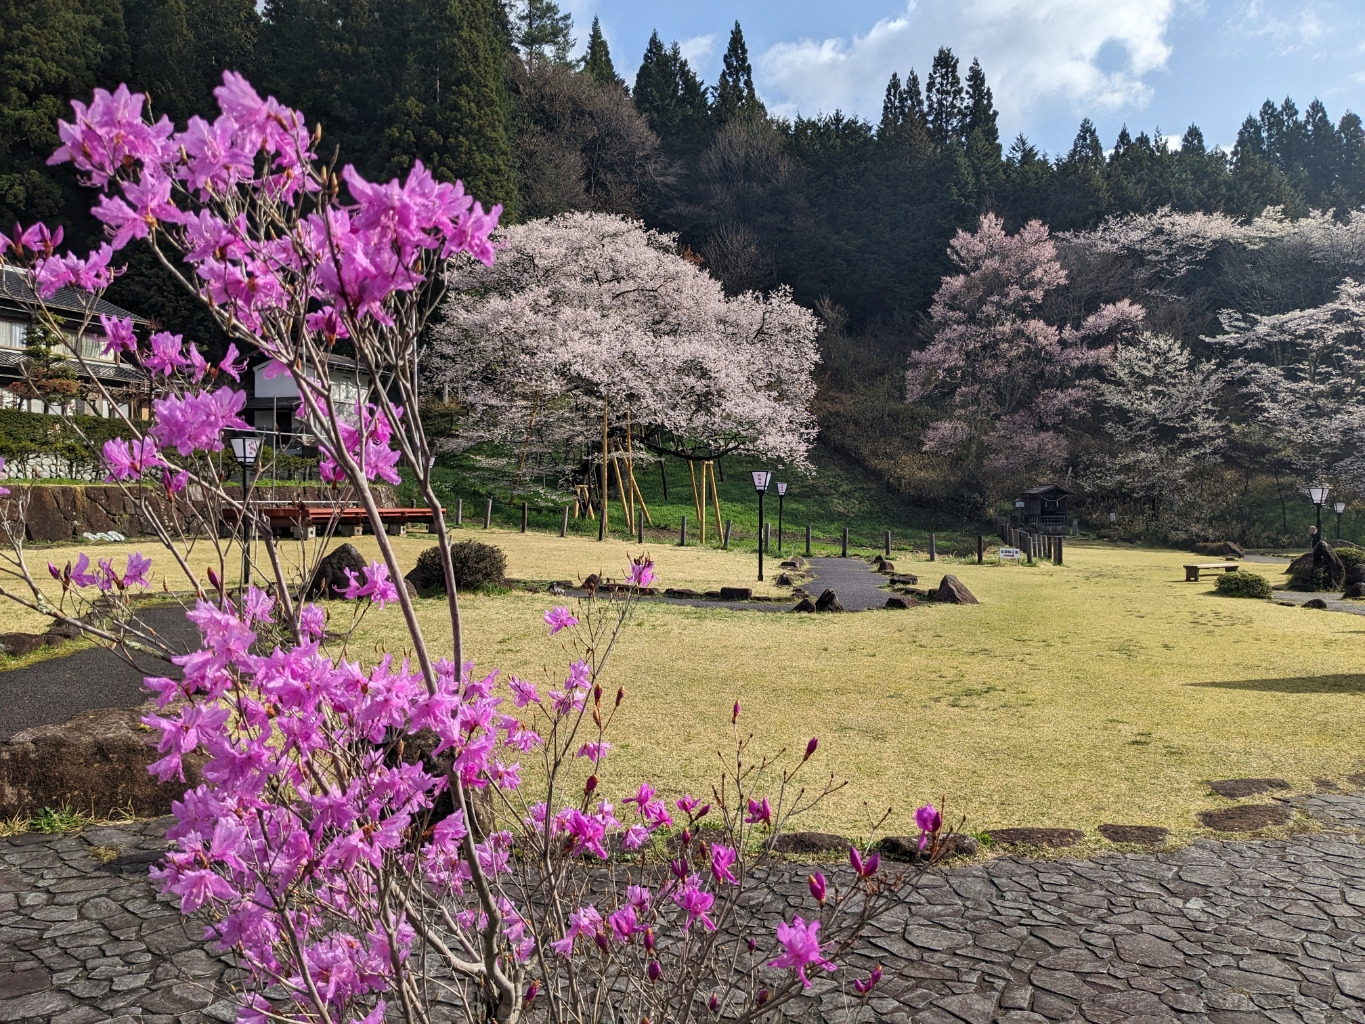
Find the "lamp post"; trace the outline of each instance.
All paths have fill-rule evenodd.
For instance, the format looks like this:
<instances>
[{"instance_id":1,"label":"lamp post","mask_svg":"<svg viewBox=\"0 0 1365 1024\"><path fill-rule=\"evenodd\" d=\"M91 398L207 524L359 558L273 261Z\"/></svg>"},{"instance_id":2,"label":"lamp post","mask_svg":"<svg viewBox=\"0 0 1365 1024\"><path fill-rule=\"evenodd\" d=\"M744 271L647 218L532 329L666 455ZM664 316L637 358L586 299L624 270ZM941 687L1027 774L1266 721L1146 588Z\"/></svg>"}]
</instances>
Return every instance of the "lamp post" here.
<instances>
[{"instance_id":1,"label":"lamp post","mask_svg":"<svg viewBox=\"0 0 1365 1024\"><path fill-rule=\"evenodd\" d=\"M784 482L777 482L776 485L779 498L779 553L782 553L783 543L783 509L785 493L788 485Z\"/></svg>"},{"instance_id":2,"label":"lamp post","mask_svg":"<svg viewBox=\"0 0 1365 1024\"><path fill-rule=\"evenodd\" d=\"M758 579L761 583L764 579L763 570L763 548L764 496L772 477L771 471L751 471L754 486L758 496Z\"/></svg>"},{"instance_id":3,"label":"lamp post","mask_svg":"<svg viewBox=\"0 0 1365 1024\"><path fill-rule=\"evenodd\" d=\"M1329 492L1328 485L1320 484L1309 488L1309 496L1316 509L1316 527L1318 540L1321 541L1321 516L1322 506L1326 502Z\"/></svg>"},{"instance_id":4,"label":"lamp post","mask_svg":"<svg viewBox=\"0 0 1365 1024\"><path fill-rule=\"evenodd\" d=\"M242 474L242 509L240 517L240 524L242 531L242 565L241 588L244 593L249 584L251 571L249 530L255 526L248 523L248 471L256 466L263 440L259 436L245 435L237 435L229 439L233 453L241 468Z\"/></svg>"},{"instance_id":5,"label":"lamp post","mask_svg":"<svg viewBox=\"0 0 1365 1024\"><path fill-rule=\"evenodd\" d=\"M1339 542L1341 538L1341 521L1346 505L1344 501L1338 500L1333 506L1337 517L1336 532L1336 538Z\"/></svg>"}]
</instances>

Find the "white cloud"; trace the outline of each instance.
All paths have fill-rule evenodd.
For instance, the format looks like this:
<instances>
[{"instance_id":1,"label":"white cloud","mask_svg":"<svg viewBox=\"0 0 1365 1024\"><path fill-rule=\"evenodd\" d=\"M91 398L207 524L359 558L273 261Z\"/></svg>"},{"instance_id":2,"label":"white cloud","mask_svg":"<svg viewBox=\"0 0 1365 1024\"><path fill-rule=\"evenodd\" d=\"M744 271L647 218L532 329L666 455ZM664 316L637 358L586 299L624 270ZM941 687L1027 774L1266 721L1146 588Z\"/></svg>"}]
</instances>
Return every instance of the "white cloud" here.
<instances>
[{"instance_id":1,"label":"white cloud","mask_svg":"<svg viewBox=\"0 0 1365 1024\"><path fill-rule=\"evenodd\" d=\"M924 81L938 45L950 46L961 61L963 74L974 56L980 59L1004 121L1017 122L1030 108L1060 102L1084 112L1145 105L1153 93L1146 76L1164 68L1172 50L1166 38L1176 0L967 0L960 4L908 2L902 13L880 20L862 36L778 43L759 56L754 65L761 94L774 112L786 116L843 110L876 119L887 79L893 70L905 74L912 65Z\"/></svg>"},{"instance_id":2,"label":"white cloud","mask_svg":"<svg viewBox=\"0 0 1365 1024\"><path fill-rule=\"evenodd\" d=\"M691 37L679 42L680 53L688 62L694 71L715 52L717 43L717 36L713 34L707 34Z\"/></svg>"}]
</instances>

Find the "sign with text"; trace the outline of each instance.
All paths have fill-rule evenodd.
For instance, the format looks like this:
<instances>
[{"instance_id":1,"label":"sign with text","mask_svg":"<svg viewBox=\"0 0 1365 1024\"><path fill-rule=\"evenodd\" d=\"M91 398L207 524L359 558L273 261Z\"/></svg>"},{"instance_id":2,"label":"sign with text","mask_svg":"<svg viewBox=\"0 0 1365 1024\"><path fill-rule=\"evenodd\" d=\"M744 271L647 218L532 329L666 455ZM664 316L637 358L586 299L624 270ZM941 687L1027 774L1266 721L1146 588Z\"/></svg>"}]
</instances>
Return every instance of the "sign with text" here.
<instances>
[{"instance_id":1,"label":"sign with text","mask_svg":"<svg viewBox=\"0 0 1365 1024\"><path fill-rule=\"evenodd\" d=\"M1001 547L998 553L1000 559L1017 560L1021 559L1021 549L1010 547Z\"/></svg>"}]
</instances>

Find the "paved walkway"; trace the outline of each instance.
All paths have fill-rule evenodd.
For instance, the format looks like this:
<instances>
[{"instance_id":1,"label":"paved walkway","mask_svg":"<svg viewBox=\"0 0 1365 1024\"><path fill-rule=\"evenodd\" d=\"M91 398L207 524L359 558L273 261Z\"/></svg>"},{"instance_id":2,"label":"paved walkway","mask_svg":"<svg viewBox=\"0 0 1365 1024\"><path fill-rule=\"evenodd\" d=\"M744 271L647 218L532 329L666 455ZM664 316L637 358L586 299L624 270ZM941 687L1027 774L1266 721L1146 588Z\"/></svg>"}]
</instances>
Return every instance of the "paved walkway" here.
<instances>
[{"instance_id":1,"label":"paved walkway","mask_svg":"<svg viewBox=\"0 0 1365 1024\"><path fill-rule=\"evenodd\" d=\"M1321 795L1300 802L1324 827L1279 841L1204 841L1161 855L1106 853L1087 861L1005 859L928 874L908 902L867 934L854 966L882 965L887 975L871 1004L871 1019L892 1024L1044 1024L1048 1021L1231 1024L1342 1024L1365 1020L1365 796ZM200 930L155 896L145 875L164 822L91 829L75 837L26 836L0 841L0 1020L38 1024L202 1024L235 1019L228 992L232 969L195 941ZM849 1020L846 1004L825 983L792 1012L827 1021ZM774 918L803 897L805 869L797 868L775 888L766 913Z\"/></svg>"},{"instance_id":2,"label":"paved walkway","mask_svg":"<svg viewBox=\"0 0 1365 1024\"><path fill-rule=\"evenodd\" d=\"M1303 592L1283 590L1275 590L1273 594L1273 600L1301 605L1316 598L1320 598L1326 603L1326 610L1365 616L1365 602L1357 600L1343 600L1338 593L1328 592L1321 593Z\"/></svg>"}]
</instances>

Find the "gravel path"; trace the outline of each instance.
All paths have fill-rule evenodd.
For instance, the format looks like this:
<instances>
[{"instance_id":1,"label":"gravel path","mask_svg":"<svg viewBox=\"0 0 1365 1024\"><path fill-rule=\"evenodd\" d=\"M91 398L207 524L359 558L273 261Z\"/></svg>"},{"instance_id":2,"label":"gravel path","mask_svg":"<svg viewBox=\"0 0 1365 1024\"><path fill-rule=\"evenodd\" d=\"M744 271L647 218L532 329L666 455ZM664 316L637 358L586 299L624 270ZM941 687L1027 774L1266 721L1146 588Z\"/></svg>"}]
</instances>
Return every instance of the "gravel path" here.
<instances>
[{"instance_id":1,"label":"gravel path","mask_svg":"<svg viewBox=\"0 0 1365 1024\"><path fill-rule=\"evenodd\" d=\"M1312 599L1319 598L1323 599L1326 604L1326 610L1361 615L1365 615L1365 602L1357 600L1344 600L1333 594L1304 592L1281 590L1274 590L1273 595L1274 600L1301 605Z\"/></svg>"},{"instance_id":2,"label":"gravel path","mask_svg":"<svg viewBox=\"0 0 1365 1024\"><path fill-rule=\"evenodd\" d=\"M932 872L904 905L869 932L855 959L860 970L879 962L887 975L863 1018L895 1024L1029 1024L1052 1021L1230 1024L1365 1022L1365 796L1321 795L1298 802L1323 828L1274 841L1203 840L1180 850L1160 854L1104 853L1087 861L1005 858L974 866ZM199 1024L233 1020L230 965L196 942L197 928L154 894L145 874L165 821L89 829L74 837L24 836L0 841L0 1020L36 1024ZM848 1008L825 982L791 1013L826 1021L849 1020ZM805 898L804 868L798 867L774 887L767 915L790 914Z\"/></svg>"},{"instance_id":3,"label":"gravel path","mask_svg":"<svg viewBox=\"0 0 1365 1024\"><path fill-rule=\"evenodd\" d=\"M849 612L883 608L890 594L880 588L887 584L888 578L877 573L865 562L858 558L826 557L807 558L808 567L817 578L803 584L804 589L815 598L827 588L835 590L844 609Z\"/></svg>"}]
</instances>

